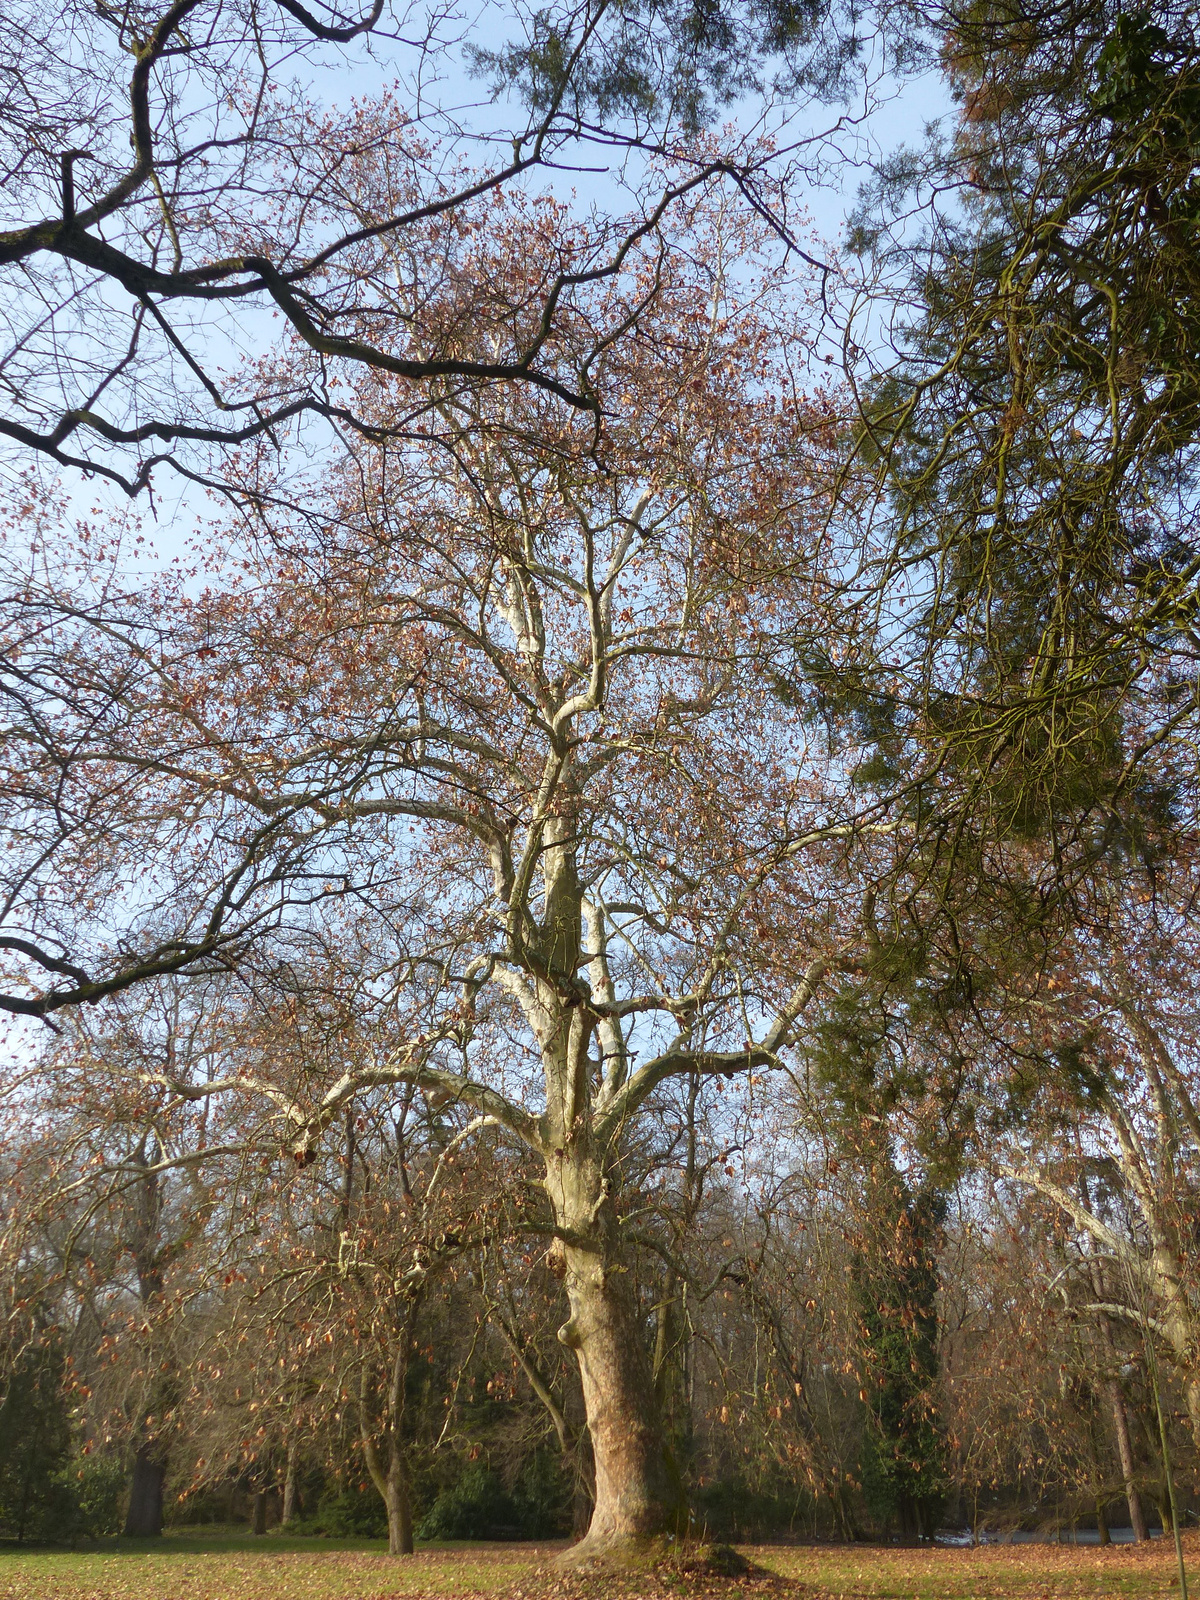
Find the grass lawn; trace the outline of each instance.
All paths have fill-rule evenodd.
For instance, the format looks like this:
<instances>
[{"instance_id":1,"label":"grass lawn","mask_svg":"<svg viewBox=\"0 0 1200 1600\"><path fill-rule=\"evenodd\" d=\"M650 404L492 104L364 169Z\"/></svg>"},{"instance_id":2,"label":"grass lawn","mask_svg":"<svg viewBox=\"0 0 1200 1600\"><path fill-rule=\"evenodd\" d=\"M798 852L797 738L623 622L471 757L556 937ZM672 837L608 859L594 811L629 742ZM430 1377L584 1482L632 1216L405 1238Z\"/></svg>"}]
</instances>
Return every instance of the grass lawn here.
<instances>
[{"instance_id":1,"label":"grass lawn","mask_svg":"<svg viewBox=\"0 0 1200 1600\"><path fill-rule=\"evenodd\" d=\"M542 1545L496 1544L429 1549L403 1561L389 1557L382 1541L242 1536L181 1537L168 1535L160 1541L115 1541L102 1549L73 1552L0 1550L0 1600L361 1600L426 1596L453 1597L493 1594L508 1587L520 1576L548 1558L550 1548Z\"/></svg>"},{"instance_id":2,"label":"grass lawn","mask_svg":"<svg viewBox=\"0 0 1200 1600\"><path fill-rule=\"evenodd\" d=\"M888 1600L1046 1600L1067 1597L1161 1595L1178 1592L1173 1542L1156 1539L1152 1544L1111 1546L991 1545L973 1550L952 1548L910 1549L864 1546L760 1547L745 1551L764 1566L827 1595ZM1189 1586L1200 1597L1200 1534L1191 1534L1184 1540Z\"/></svg>"},{"instance_id":3,"label":"grass lawn","mask_svg":"<svg viewBox=\"0 0 1200 1600\"><path fill-rule=\"evenodd\" d=\"M408 1560L391 1560L379 1543L216 1534L203 1537L172 1535L152 1545L120 1540L102 1549L76 1552L0 1550L0 1600L444 1600L522 1590L521 1579L546 1563L559 1546L506 1544L429 1547ZM1175 1589L1173 1547L1157 1540L1153 1546L1096 1548L1033 1546L919 1550L878 1547L755 1547L745 1552L780 1576L796 1580L814 1599L877 1600L1072 1600L1076 1597L1168 1595ZM1200 1534L1186 1539L1189 1569L1194 1569L1200 1596Z\"/></svg>"}]
</instances>

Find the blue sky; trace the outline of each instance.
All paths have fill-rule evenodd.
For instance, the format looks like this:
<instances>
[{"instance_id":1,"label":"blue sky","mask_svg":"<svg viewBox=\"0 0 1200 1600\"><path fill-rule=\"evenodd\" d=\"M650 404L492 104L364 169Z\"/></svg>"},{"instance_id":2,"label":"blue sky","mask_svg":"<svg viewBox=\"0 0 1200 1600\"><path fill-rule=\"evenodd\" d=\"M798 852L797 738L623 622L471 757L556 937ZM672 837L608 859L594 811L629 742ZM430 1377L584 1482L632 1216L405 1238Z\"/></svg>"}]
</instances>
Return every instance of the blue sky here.
<instances>
[{"instance_id":1,"label":"blue sky","mask_svg":"<svg viewBox=\"0 0 1200 1600\"><path fill-rule=\"evenodd\" d=\"M511 10L490 2L468 13L447 14L442 22L443 50L432 55L404 44L402 27L396 40L381 39L348 60L341 52L315 62L297 58L284 67L302 80L311 98L332 108L372 97L392 85L427 112L432 126L458 131L468 151L483 165L491 152L505 152L511 128L522 120L519 106L489 98L486 85L468 74L464 49L471 44L493 46L502 42L513 25ZM871 166L901 145L920 140L925 125L951 109L943 81L936 73L896 84L885 79L876 88L874 107L851 105L839 122L838 111L817 106L798 110L781 101L771 105L748 98L728 110L726 122L745 129L767 126L777 131L782 146L828 131L820 183L802 183L796 196L826 257L838 250L845 219ZM183 553L198 524L215 509L207 497L165 469L156 474L153 503L143 503L147 531L160 560ZM590 147L580 168L540 177L560 196L583 208L624 209L618 177L604 166L604 150ZM94 507L125 508L122 495L100 483L75 477L62 482L73 513L87 516ZM241 318L251 343L259 325L266 340L271 336L267 311ZM12 461L0 464L0 472L11 471Z\"/></svg>"}]
</instances>

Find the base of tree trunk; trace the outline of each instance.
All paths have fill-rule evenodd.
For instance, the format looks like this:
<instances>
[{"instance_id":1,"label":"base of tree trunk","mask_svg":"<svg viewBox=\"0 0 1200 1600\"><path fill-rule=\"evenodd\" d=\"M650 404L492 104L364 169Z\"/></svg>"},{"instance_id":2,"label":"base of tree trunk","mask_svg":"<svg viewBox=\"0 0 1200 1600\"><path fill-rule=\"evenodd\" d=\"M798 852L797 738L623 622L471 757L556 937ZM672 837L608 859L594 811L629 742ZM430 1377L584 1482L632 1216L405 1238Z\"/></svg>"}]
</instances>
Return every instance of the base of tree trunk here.
<instances>
[{"instance_id":1,"label":"base of tree trunk","mask_svg":"<svg viewBox=\"0 0 1200 1600\"><path fill-rule=\"evenodd\" d=\"M683 1540L636 1538L611 1542L605 1553L578 1560L578 1545L550 1566L525 1574L511 1592L512 1600L677 1600L684 1594L691 1600L813 1600L811 1587L762 1567L729 1547Z\"/></svg>"},{"instance_id":2,"label":"base of tree trunk","mask_svg":"<svg viewBox=\"0 0 1200 1600\"><path fill-rule=\"evenodd\" d=\"M389 1542L389 1554L393 1556L414 1555L414 1535L412 1511L407 1481L397 1466L386 1481L384 1498L387 1511Z\"/></svg>"},{"instance_id":3,"label":"base of tree trunk","mask_svg":"<svg viewBox=\"0 0 1200 1600\"><path fill-rule=\"evenodd\" d=\"M154 1456L150 1447L143 1445L135 1458L130 1489L130 1496L124 1528L124 1536L140 1538L161 1537L163 1530L163 1496L166 1465Z\"/></svg>"},{"instance_id":4,"label":"base of tree trunk","mask_svg":"<svg viewBox=\"0 0 1200 1600\"><path fill-rule=\"evenodd\" d=\"M667 1535L647 1536L607 1534L589 1535L557 1556L553 1565L558 1569L629 1574L653 1571L680 1577L743 1577L766 1572L727 1544L697 1543Z\"/></svg>"}]
</instances>

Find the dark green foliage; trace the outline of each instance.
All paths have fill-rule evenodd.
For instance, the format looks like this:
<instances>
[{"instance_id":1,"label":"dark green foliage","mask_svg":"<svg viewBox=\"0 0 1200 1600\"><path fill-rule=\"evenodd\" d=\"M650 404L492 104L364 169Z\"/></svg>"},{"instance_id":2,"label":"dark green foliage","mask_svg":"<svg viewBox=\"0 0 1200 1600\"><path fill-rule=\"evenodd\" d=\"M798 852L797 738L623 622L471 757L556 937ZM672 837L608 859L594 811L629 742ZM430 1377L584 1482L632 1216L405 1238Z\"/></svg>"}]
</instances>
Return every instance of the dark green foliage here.
<instances>
[{"instance_id":1,"label":"dark green foliage","mask_svg":"<svg viewBox=\"0 0 1200 1600\"><path fill-rule=\"evenodd\" d=\"M858 1369L866 1416L859 1464L865 1505L876 1526L910 1537L932 1538L949 1488L948 1452L934 1397L939 1375L936 1246L945 1215L944 1188L954 1181L963 1159L970 1116L954 1086L954 1063L945 1052L906 1047L962 1002L926 965L919 943L879 943L870 983L847 985L825 1004L810 1057L823 1092L828 1134L854 1174L848 1207L852 1239L853 1285L859 1325ZM912 1109L928 1098L937 1115L905 1118L906 1165L900 1165L889 1127L898 1108Z\"/></svg>"},{"instance_id":2,"label":"dark green foliage","mask_svg":"<svg viewBox=\"0 0 1200 1600\"><path fill-rule=\"evenodd\" d=\"M892 1171L875 1184L877 1203L890 1214L890 1235L873 1240L859 1252L855 1276L861 1335L860 1375L868 1413L861 1459L863 1493L872 1518L885 1527L897 1527L905 1537L931 1538L936 1531L949 1486L947 1443L936 1411L935 1388L938 1375L937 1306L938 1275L930 1238L941 1216L937 1201L927 1196L910 1197L901 1177Z\"/></svg>"},{"instance_id":3,"label":"dark green foliage","mask_svg":"<svg viewBox=\"0 0 1200 1600\"><path fill-rule=\"evenodd\" d=\"M690 1495L693 1524L701 1537L743 1542L767 1539L795 1531L797 1522L811 1515L812 1497L793 1477L776 1472L761 1482L753 1482L736 1471L693 1488Z\"/></svg>"},{"instance_id":4,"label":"dark green foliage","mask_svg":"<svg viewBox=\"0 0 1200 1600\"><path fill-rule=\"evenodd\" d=\"M371 1481L329 1486L332 1491L322 1500L313 1516L296 1522L292 1532L337 1538L388 1538L386 1510L383 1501Z\"/></svg>"},{"instance_id":5,"label":"dark green foliage","mask_svg":"<svg viewBox=\"0 0 1200 1600\"><path fill-rule=\"evenodd\" d=\"M518 1537L515 1508L498 1475L482 1464L467 1467L457 1482L440 1491L432 1506L417 1526L418 1537L429 1541Z\"/></svg>"},{"instance_id":6,"label":"dark green foliage","mask_svg":"<svg viewBox=\"0 0 1200 1600\"><path fill-rule=\"evenodd\" d=\"M64 1356L54 1333L36 1334L12 1359L0 1416L0 1536L19 1541L55 1538L74 1530L76 1505L66 1470L71 1451L71 1427L64 1385Z\"/></svg>"},{"instance_id":7,"label":"dark green foliage","mask_svg":"<svg viewBox=\"0 0 1200 1600\"><path fill-rule=\"evenodd\" d=\"M763 87L774 76L792 92L830 101L842 97L869 73L868 36L888 32L893 61L898 65L915 64L925 42L920 30L892 28L890 7L879 7L866 23L861 8L836 0L628 0L585 45L578 32L580 13L547 8L534 12L529 32L500 50L472 48L469 54L476 71L499 90L516 88L529 105L542 112L558 101L611 126L627 116L641 124L668 117L695 131L737 97Z\"/></svg>"},{"instance_id":8,"label":"dark green foliage","mask_svg":"<svg viewBox=\"0 0 1200 1600\"><path fill-rule=\"evenodd\" d=\"M1167 725L1183 749L1195 731L1196 510L1200 481L1200 45L1194 8L1164 1L1135 9L1114 0L1055 0L1035 10L1013 0L926 11L943 35L943 59L960 114L951 128L880 173L855 235L892 282L908 285L892 326L901 354L881 368L862 416L859 459L891 516L887 545L871 544L866 589L885 599L876 630L861 627L862 580L833 634L855 641L833 671L813 679L833 715L852 713L860 735L874 744L858 778L906 807L921 841L906 864L905 903L927 924L957 925L985 902L1016 925L1046 918L1100 860L1169 850L1191 802L1188 761L1171 761ZM1014 844L1041 843L1050 861L1024 901ZM925 234L913 226L911 201L933 195Z\"/></svg>"},{"instance_id":9,"label":"dark green foliage","mask_svg":"<svg viewBox=\"0 0 1200 1600\"><path fill-rule=\"evenodd\" d=\"M511 1498L522 1537L533 1539L555 1538L569 1534L572 1528L573 1510L573 1485L559 1458L549 1450L538 1450L525 1461L512 1487Z\"/></svg>"},{"instance_id":10,"label":"dark green foliage","mask_svg":"<svg viewBox=\"0 0 1200 1600\"><path fill-rule=\"evenodd\" d=\"M555 1537L569 1532L571 1524L571 1486L564 1472L548 1454L539 1451L528 1459L510 1491L498 1474L484 1464L469 1464L457 1480L441 1490L416 1529L419 1539L431 1541L467 1539L533 1539Z\"/></svg>"},{"instance_id":11,"label":"dark green foliage","mask_svg":"<svg viewBox=\"0 0 1200 1600\"><path fill-rule=\"evenodd\" d=\"M128 1484L128 1475L125 1465L117 1455L104 1453L77 1458L64 1469L65 1480L73 1495L75 1528L77 1532L89 1538L102 1538L117 1535L121 1530Z\"/></svg>"},{"instance_id":12,"label":"dark green foliage","mask_svg":"<svg viewBox=\"0 0 1200 1600\"><path fill-rule=\"evenodd\" d=\"M55 1329L38 1332L11 1357L0 1415L0 1537L21 1542L69 1542L113 1536L120 1531L127 1488L127 1469L118 1454L77 1452L66 1383L66 1361Z\"/></svg>"}]
</instances>

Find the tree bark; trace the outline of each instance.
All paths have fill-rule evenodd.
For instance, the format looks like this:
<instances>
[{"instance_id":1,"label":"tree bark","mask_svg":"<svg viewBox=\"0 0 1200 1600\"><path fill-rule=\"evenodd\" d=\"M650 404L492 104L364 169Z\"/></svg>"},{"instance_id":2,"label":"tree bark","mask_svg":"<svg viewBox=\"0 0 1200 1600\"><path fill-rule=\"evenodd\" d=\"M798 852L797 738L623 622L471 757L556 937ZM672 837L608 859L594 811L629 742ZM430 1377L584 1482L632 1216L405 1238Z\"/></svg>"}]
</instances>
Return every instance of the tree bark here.
<instances>
[{"instance_id":1,"label":"tree bark","mask_svg":"<svg viewBox=\"0 0 1200 1600\"><path fill-rule=\"evenodd\" d=\"M571 1152L548 1163L547 1184L563 1234L554 1249L570 1305L570 1315L557 1337L576 1353L595 1468L595 1502L587 1536L572 1553L574 1560L611 1552L616 1546L686 1530L687 1511L679 1473L666 1448L652 1374L626 1271L615 1247L616 1229L609 1182L594 1161Z\"/></svg>"},{"instance_id":2,"label":"tree bark","mask_svg":"<svg viewBox=\"0 0 1200 1600\"><path fill-rule=\"evenodd\" d=\"M1158 1504L1160 1519L1164 1537L1170 1536L1174 1531L1169 1492L1165 1485L1160 1485L1158 1492Z\"/></svg>"},{"instance_id":3,"label":"tree bark","mask_svg":"<svg viewBox=\"0 0 1200 1600\"><path fill-rule=\"evenodd\" d=\"M252 1531L254 1535L261 1536L267 1533L267 1490L259 1490L254 1493L252 1523Z\"/></svg>"},{"instance_id":4,"label":"tree bark","mask_svg":"<svg viewBox=\"0 0 1200 1600\"><path fill-rule=\"evenodd\" d=\"M163 1495L166 1465L158 1456L153 1445L144 1442L138 1449L134 1463L124 1533L127 1537L159 1537L163 1530Z\"/></svg>"},{"instance_id":5,"label":"tree bark","mask_svg":"<svg viewBox=\"0 0 1200 1600\"><path fill-rule=\"evenodd\" d=\"M285 1527L294 1520L297 1510L297 1453L294 1443L289 1443L287 1450L286 1466L281 1518L281 1525Z\"/></svg>"},{"instance_id":6,"label":"tree bark","mask_svg":"<svg viewBox=\"0 0 1200 1600\"><path fill-rule=\"evenodd\" d=\"M1129 1511L1131 1528L1136 1542L1148 1541L1149 1533L1136 1482L1136 1469L1126 1407L1119 1380L1113 1377L1108 1384L1113 1413L1118 1451Z\"/></svg>"},{"instance_id":7,"label":"tree bark","mask_svg":"<svg viewBox=\"0 0 1200 1600\"><path fill-rule=\"evenodd\" d=\"M1099 1316L1099 1325L1110 1375L1105 1385L1112 1409L1120 1463L1132 1530L1136 1543L1148 1540L1149 1534L1136 1483L1135 1460L1124 1397L1119 1375L1119 1359L1110 1316L1102 1311ZM1102 1302L1107 1298L1103 1267L1089 1251L1089 1273L1096 1299ZM1081 1178L1081 1193L1085 1204L1090 1208L1090 1197L1086 1178Z\"/></svg>"},{"instance_id":8,"label":"tree bark","mask_svg":"<svg viewBox=\"0 0 1200 1600\"><path fill-rule=\"evenodd\" d=\"M402 1454L393 1441L388 1446L386 1466L378 1445L364 1434L364 1450L369 1471L376 1488L384 1502L388 1528L389 1554L394 1556L414 1554L413 1522L407 1470Z\"/></svg>"},{"instance_id":9,"label":"tree bark","mask_svg":"<svg viewBox=\"0 0 1200 1600\"><path fill-rule=\"evenodd\" d=\"M594 1468L595 1498L589 1531L567 1560L616 1555L664 1535L687 1530L687 1510L678 1468L667 1449L653 1375L622 1250L615 1198L619 1175L615 1130L597 1133L594 1097L602 1082L610 1092L629 1067L621 1025L592 1011L575 979L582 961L590 964L590 994L613 1000L602 918L589 916L589 950L583 951L584 905L577 859L580 819L575 810L573 778L565 776L541 832L545 911L541 926L529 929L540 972L521 992L521 1002L541 1048L547 1109L540 1121L540 1147L546 1166L545 1186L557 1229L551 1258L563 1281L571 1311L557 1336L577 1357ZM600 1069L592 1055L593 1042L599 1046Z\"/></svg>"},{"instance_id":10,"label":"tree bark","mask_svg":"<svg viewBox=\"0 0 1200 1600\"><path fill-rule=\"evenodd\" d=\"M1195 1375L1194 1362L1197 1345L1194 1341L1179 1362L1183 1370L1185 1398L1192 1432L1198 1446L1200 1446L1200 1376Z\"/></svg>"},{"instance_id":11,"label":"tree bark","mask_svg":"<svg viewBox=\"0 0 1200 1600\"><path fill-rule=\"evenodd\" d=\"M159 1537L163 1530L163 1495L166 1467L166 1444L145 1437L149 1415L162 1416L172 1403L174 1382L170 1376L155 1381L141 1423L142 1438L135 1457L124 1533L129 1537ZM139 1299L149 1321L149 1308L159 1300L163 1286L163 1253L159 1237L163 1203L160 1176L152 1170L159 1153L156 1140L141 1141L131 1160L142 1171L136 1186L137 1210L130 1244L137 1272Z\"/></svg>"},{"instance_id":12,"label":"tree bark","mask_svg":"<svg viewBox=\"0 0 1200 1600\"><path fill-rule=\"evenodd\" d=\"M388 1523L389 1554L394 1556L414 1554L413 1522L407 1467L400 1438L405 1403L408 1349L411 1343L413 1307L411 1309L394 1357L387 1402L387 1415L383 1431L386 1442L382 1447L371 1427L365 1403L368 1379L367 1366L363 1368L360 1392L360 1430L367 1467L373 1482L384 1503Z\"/></svg>"},{"instance_id":13,"label":"tree bark","mask_svg":"<svg viewBox=\"0 0 1200 1600\"><path fill-rule=\"evenodd\" d=\"M410 1555L414 1553L413 1519L407 1477L401 1462L397 1456L390 1463L383 1494L387 1514L389 1541L389 1555Z\"/></svg>"},{"instance_id":14,"label":"tree bark","mask_svg":"<svg viewBox=\"0 0 1200 1600\"><path fill-rule=\"evenodd\" d=\"M1097 1496L1096 1503L1096 1511L1098 1535L1098 1542L1101 1547L1111 1545L1111 1536L1104 1503L1102 1496Z\"/></svg>"}]
</instances>

